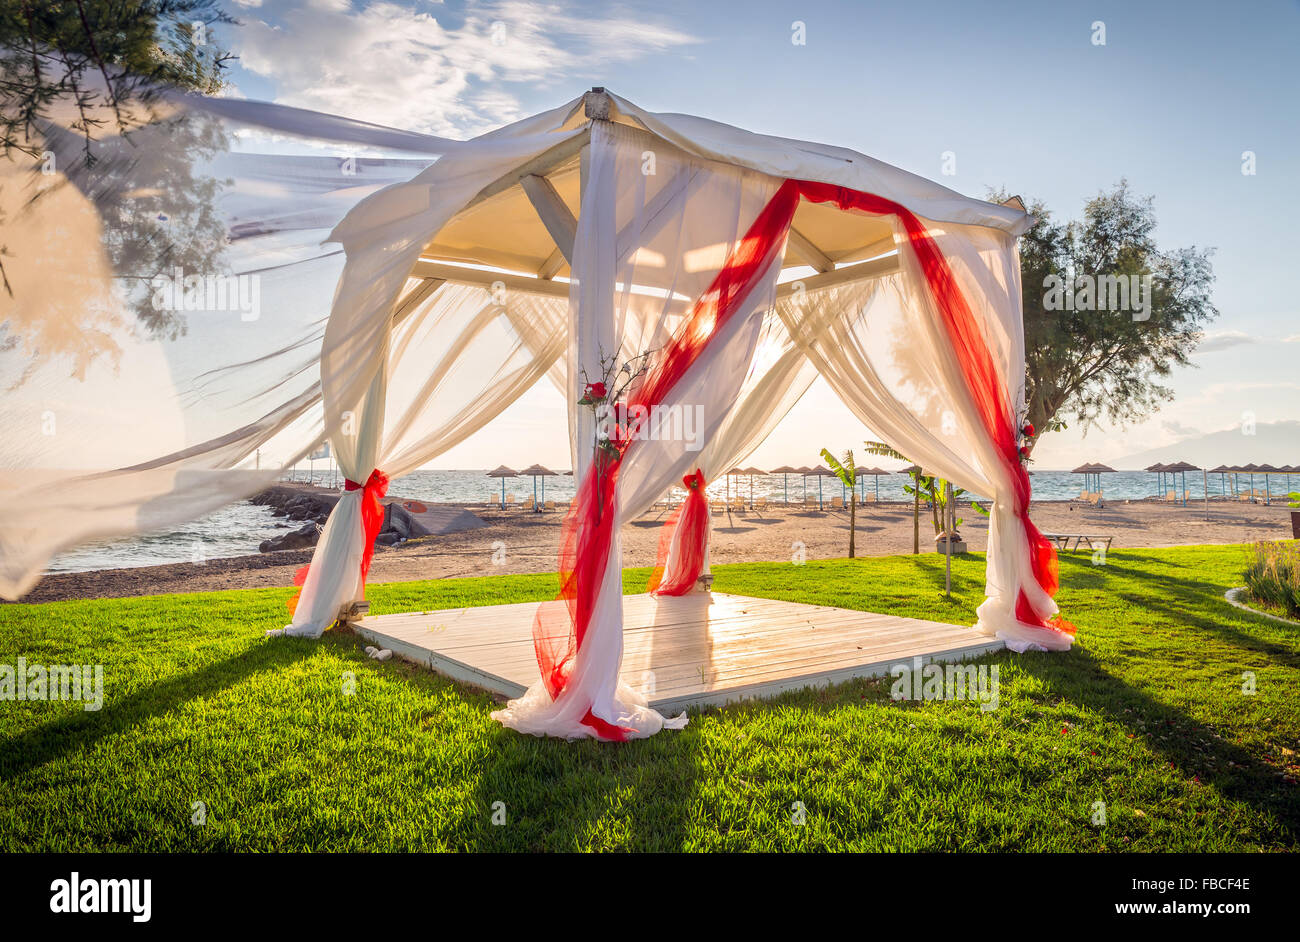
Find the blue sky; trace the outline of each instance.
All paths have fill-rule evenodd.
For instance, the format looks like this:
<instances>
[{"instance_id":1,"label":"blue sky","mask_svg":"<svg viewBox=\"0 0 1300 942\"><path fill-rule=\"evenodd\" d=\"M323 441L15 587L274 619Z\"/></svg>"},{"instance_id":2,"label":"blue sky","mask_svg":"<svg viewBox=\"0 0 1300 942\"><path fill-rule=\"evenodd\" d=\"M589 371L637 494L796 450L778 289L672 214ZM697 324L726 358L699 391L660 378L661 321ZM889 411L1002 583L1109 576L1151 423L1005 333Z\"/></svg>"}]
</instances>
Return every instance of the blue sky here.
<instances>
[{"instance_id":1,"label":"blue sky","mask_svg":"<svg viewBox=\"0 0 1300 942\"><path fill-rule=\"evenodd\" d=\"M241 58L231 73L238 93L461 138L568 100L592 85L604 85L649 109L700 114L757 131L848 146L979 197L992 185L1045 201L1058 217L1076 217L1087 199L1126 176L1136 193L1154 196L1161 246L1215 246L1215 303L1221 311L1191 369L1173 377L1177 398L1141 426L1048 435L1036 456L1040 468L1069 467L1084 460L1104 460L1240 424L1247 411L1260 423L1300 418L1300 310L1293 283L1298 266L1289 220L1299 206L1300 124L1297 120L1299 4L1119 3L710 3L665 1L616 4L505 2L478 3L370 2L366 0L227 0L242 25L222 37ZM567 467L562 402L550 389L538 389L492 426L494 432L444 455L434 467L468 467L537 461ZM866 434L827 390L818 385L753 459L756 464L812 463L820 447L851 448ZM945 151L956 154L956 175L943 176L940 164ZM1242 152L1256 153L1256 175L1242 175ZM791 42L795 21L805 25L806 45ZM1105 46L1092 43L1096 21L1105 23Z\"/></svg>"}]
</instances>

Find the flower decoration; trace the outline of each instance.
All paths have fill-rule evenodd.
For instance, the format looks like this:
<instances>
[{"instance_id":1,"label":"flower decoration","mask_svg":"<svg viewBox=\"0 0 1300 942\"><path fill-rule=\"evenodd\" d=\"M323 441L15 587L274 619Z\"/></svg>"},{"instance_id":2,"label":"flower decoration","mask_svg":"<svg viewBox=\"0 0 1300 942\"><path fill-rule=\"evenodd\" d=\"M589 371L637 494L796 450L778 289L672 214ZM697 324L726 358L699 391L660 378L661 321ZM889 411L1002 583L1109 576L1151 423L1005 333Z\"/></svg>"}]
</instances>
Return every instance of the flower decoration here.
<instances>
[{"instance_id":1,"label":"flower decoration","mask_svg":"<svg viewBox=\"0 0 1300 942\"><path fill-rule=\"evenodd\" d=\"M579 400L577 404L584 405L594 405L604 401L607 396L606 384L602 381L592 383L588 383L585 388L583 395Z\"/></svg>"}]
</instances>

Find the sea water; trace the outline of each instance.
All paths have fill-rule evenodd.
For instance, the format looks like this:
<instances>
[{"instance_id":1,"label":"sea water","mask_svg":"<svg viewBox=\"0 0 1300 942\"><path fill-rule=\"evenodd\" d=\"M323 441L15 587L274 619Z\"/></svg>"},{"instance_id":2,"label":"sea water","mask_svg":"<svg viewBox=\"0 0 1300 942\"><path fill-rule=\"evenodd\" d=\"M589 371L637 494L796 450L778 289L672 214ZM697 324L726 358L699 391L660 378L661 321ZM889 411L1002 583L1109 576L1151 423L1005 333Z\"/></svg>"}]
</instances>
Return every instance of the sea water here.
<instances>
[{"instance_id":1,"label":"sea water","mask_svg":"<svg viewBox=\"0 0 1300 942\"><path fill-rule=\"evenodd\" d=\"M172 531L123 539L98 541L61 554L47 567L50 573L134 567L256 554L259 542L284 532L285 518L273 518L271 508L240 501ZM390 483L389 495L435 503L484 504L501 500L502 479L488 478L484 470L426 470L414 472ZM820 492L825 502L847 493L837 478L774 475L749 477L740 476L714 481L707 489L711 498L736 497L799 501ZM569 501L574 495L574 477L564 475L541 478L505 478L505 493L519 503L534 495L548 500ZM1103 495L1110 501L1135 500L1159 496L1157 476L1150 472L1122 471L1102 475ZM1077 498L1082 490L1082 476L1065 471L1032 471L1033 500L1059 501ZM863 479L859 492L886 501L911 501L902 488L911 479L902 473ZM286 475L284 481L341 488L343 481L336 469L301 469ZM1276 496L1300 487L1300 475L1269 475L1269 489ZM1211 474L1208 481L1211 498L1233 493L1232 477ZM1185 484L1191 502L1204 498L1201 473L1188 473ZM1238 477L1238 488L1244 492L1250 487L1249 474ZM1265 490L1263 475L1255 475L1254 488ZM1176 489L1165 479L1164 491Z\"/></svg>"}]
</instances>

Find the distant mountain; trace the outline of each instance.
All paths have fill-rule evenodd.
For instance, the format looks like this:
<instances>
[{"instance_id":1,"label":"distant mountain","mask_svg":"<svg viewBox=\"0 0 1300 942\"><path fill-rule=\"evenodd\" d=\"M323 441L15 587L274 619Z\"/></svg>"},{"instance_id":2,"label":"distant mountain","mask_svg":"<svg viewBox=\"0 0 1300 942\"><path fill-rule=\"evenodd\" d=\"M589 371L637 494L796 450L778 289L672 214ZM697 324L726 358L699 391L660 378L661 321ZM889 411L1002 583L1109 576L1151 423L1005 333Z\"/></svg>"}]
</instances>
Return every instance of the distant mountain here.
<instances>
[{"instance_id":1,"label":"distant mountain","mask_svg":"<svg viewBox=\"0 0 1300 942\"><path fill-rule=\"evenodd\" d=\"M1106 463L1119 470L1137 470L1152 464L1186 461L1203 468L1212 468L1224 464L1270 464L1276 466L1300 464L1300 420L1257 424L1254 435L1245 434L1238 428L1187 438L1173 444L1132 454Z\"/></svg>"}]
</instances>

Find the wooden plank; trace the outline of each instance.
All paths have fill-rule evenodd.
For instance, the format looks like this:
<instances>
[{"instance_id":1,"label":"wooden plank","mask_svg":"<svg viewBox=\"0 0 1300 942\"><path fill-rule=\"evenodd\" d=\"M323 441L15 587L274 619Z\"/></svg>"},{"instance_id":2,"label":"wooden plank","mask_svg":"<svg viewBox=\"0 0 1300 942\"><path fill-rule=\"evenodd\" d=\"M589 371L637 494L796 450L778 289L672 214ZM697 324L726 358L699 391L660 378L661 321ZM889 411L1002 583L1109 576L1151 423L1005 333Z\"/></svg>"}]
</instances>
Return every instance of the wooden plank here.
<instances>
[{"instance_id":1,"label":"wooden plank","mask_svg":"<svg viewBox=\"0 0 1300 942\"><path fill-rule=\"evenodd\" d=\"M859 678L887 676L893 664L900 663L898 658L879 662L819 671L800 676L779 678L716 689L701 689L671 696L660 697L652 701L652 707L668 716L688 708L707 706L720 706L749 699L770 698L789 691L803 689L817 689ZM1003 643L990 641L984 644L951 649L922 656L922 664L938 662L945 663L964 660L1001 649Z\"/></svg>"},{"instance_id":2,"label":"wooden plank","mask_svg":"<svg viewBox=\"0 0 1300 942\"><path fill-rule=\"evenodd\" d=\"M518 184L522 177L530 175L546 175L569 161L585 147L590 135L589 129L584 129L516 168L484 187L461 211L458 216Z\"/></svg>"},{"instance_id":3,"label":"wooden plank","mask_svg":"<svg viewBox=\"0 0 1300 942\"><path fill-rule=\"evenodd\" d=\"M794 248L799 258L819 272L824 273L835 270L835 263L810 240L795 228L791 226L788 233L788 244Z\"/></svg>"},{"instance_id":4,"label":"wooden plank","mask_svg":"<svg viewBox=\"0 0 1300 942\"><path fill-rule=\"evenodd\" d=\"M537 274L540 279L547 280L553 279L568 262L568 260L561 250L557 247L538 270Z\"/></svg>"},{"instance_id":5,"label":"wooden plank","mask_svg":"<svg viewBox=\"0 0 1300 942\"><path fill-rule=\"evenodd\" d=\"M647 671L654 676L653 706L666 712L777 694L804 687L819 687L856 677L880 676L899 663L961 660L1001 648L1003 643L965 627L824 606L718 593L657 600L645 594L624 596L625 638L623 680L636 688ZM369 616L356 629L374 642L460 681L515 697L538 679L531 629L539 607L563 605L552 601Z\"/></svg>"},{"instance_id":6,"label":"wooden plank","mask_svg":"<svg viewBox=\"0 0 1300 942\"><path fill-rule=\"evenodd\" d=\"M780 284L777 288L777 299L788 297L798 290L809 291L857 281L863 281L885 276L899 270L899 260L896 255L869 261L836 269L825 273Z\"/></svg>"},{"instance_id":7,"label":"wooden plank","mask_svg":"<svg viewBox=\"0 0 1300 942\"><path fill-rule=\"evenodd\" d=\"M572 264L577 225L577 221L547 177L531 173L520 178L520 184L565 260Z\"/></svg>"},{"instance_id":8,"label":"wooden plank","mask_svg":"<svg viewBox=\"0 0 1300 942\"><path fill-rule=\"evenodd\" d=\"M457 284L481 285L490 287L497 283L503 284L509 289L563 298L567 298L569 294L569 284L509 273L457 266L423 259L416 261L410 276L420 278L435 278Z\"/></svg>"},{"instance_id":9,"label":"wooden plank","mask_svg":"<svg viewBox=\"0 0 1300 942\"><path fill-rule=\"evenodd\" d=\"M837 253L836 263L841 264L871 259L893 251L898 247L892 234L860 247L843 253Z\"/></svg>"}]
</instances>

